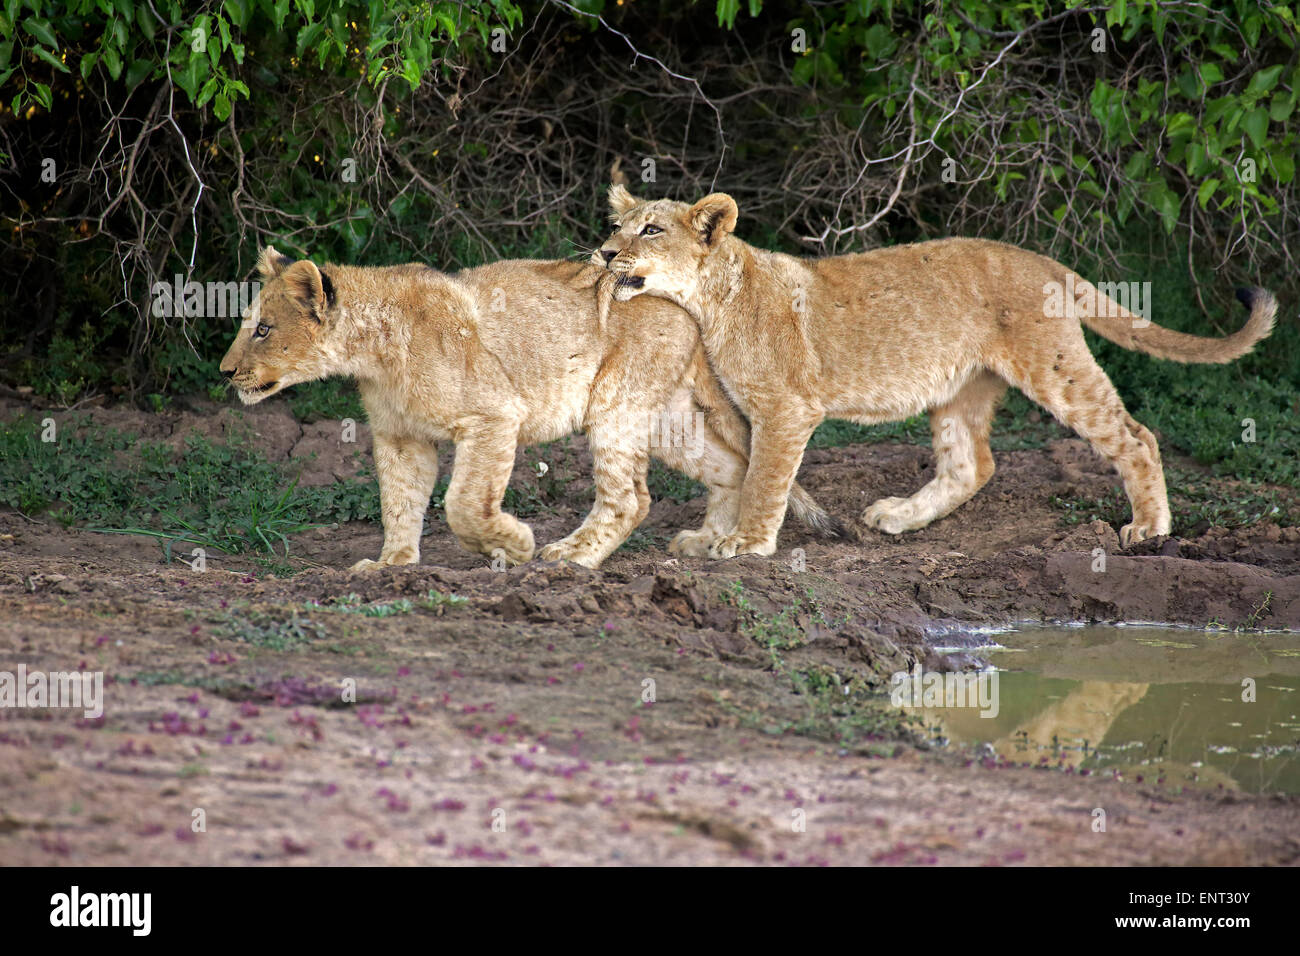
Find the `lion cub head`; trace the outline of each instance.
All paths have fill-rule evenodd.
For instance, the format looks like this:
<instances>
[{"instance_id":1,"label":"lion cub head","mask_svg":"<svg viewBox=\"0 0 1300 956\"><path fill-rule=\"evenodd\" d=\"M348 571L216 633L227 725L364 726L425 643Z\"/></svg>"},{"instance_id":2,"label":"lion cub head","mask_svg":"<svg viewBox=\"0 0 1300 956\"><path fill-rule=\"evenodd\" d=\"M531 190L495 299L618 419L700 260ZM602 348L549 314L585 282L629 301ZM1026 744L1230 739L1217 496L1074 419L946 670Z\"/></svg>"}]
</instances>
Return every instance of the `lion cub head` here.
<instances>
[{"instance_id":1,"label":"lion cub head","mask_svg":"<svg viewBox=\"0 0 1300 956\"><path fill-rule=\"evenodd\" d=\"M617 230L593 255L591 261L617 274L613 298L623 302L641 293L654 293L679 302L695 295L701 267L736 225L738 214L736 202L724 193L713 193L692 205L671 200L641 201L632 196L624 186L616 185L609 189L609 201Z\"/></svg>"},{"instance_id":2,"label":"lion cub head","mask_svg":"<svg viewBox=\"0 0 1300 956\"><path fill-rule=\"evenodd\" d=\"M333 286L315 264L307 260L295 261L268 246L261 253L257 268L264 282L259 294L244 312L240 330L221 363L220 370L232 382L243 403L253 405L291 385L324 377L332 373L328 350L323 348L328 329L328 310L333 303Z\"/></svg>"}]
</instances>

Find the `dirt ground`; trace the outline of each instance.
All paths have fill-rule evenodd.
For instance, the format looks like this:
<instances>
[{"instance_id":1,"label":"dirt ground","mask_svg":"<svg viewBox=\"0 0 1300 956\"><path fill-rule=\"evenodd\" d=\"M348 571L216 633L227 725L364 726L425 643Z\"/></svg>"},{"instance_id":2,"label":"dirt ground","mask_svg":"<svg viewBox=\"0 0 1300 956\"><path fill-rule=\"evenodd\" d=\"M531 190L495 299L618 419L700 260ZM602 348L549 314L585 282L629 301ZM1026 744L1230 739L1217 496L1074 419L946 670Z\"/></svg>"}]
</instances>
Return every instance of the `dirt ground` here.
<instances>
[{"instance_id":1,"label":"dirt ground","mask_svg":"<svg viewBox=\"0 0 1300 956\"><path fill-rule=\"evenodd\" d=\"M598 571L538 562L499 573L457 545L440 514L431 513L420 566L354 575L341 569L380 550L381 528L359 523L304 532L292 545L305 570L286 578L267 577L248 559L209 555L205 572L165 562L155 540L84 532L0 511L0 670L91 670L105 673L105 712L0 709L0 862L7 864L1085 864L1280 864L1300 862L1300 798L1185 790L1166 780L1086 776L1071 766L1024 766L1010 756L933 747L887 708L846 708L791 675L818 675L861 701L887 695L889 675L918 663L937 670L969 659L940 657L933 648L951 631L1023 621L1145 621L1300 629L1300 528L1265 525L1151 542L1125 553L1106 523L1069 527L1052 499L1104 495L1118 481L1081 441L1061 438L1045 449L999 452L997 475L975 499L932 527L897 539L859 529L860 541L828 542L787 524L776 557L713 562L672 559L662 543L701 518L703 501L657 503L637 539ZM809 451L800 480L833 513L849 522L878 496L909 494L928 479L929 449L888 443ZM248 417L270 457L303 459L305 483L327 482L355 468L332 438L338 424L302 426L271 402ZM99 410L96 421L161 439L224 432L232 411L153 415ZM561 537L582 520L582 481L565 503L529 520L540 544ZM581 471L585 446L575 437L551 466ZM521 451L516 480L531 481L539 454ZM1095 808L1106 809L1107 832L1092 830Z\"/></svg>"}]
</instances>

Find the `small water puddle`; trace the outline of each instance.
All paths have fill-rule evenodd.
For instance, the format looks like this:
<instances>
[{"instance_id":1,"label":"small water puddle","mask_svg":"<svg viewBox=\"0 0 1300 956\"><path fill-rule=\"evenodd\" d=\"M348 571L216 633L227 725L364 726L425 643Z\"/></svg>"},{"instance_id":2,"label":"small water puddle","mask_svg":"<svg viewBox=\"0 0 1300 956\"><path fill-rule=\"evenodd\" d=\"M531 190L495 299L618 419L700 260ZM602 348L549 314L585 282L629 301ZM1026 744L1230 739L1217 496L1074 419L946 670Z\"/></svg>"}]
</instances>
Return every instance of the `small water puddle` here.
<instances>
[{"instance_id":1,"label":"small water puddle","mask_svg":"<svg viewBox=\"0 0 1300 956\"><path fill-rule=\"evenodd\" d=\"M1003 759L1137 779L1177 788L1183 786L1257 793L1300 793L1300 634L1216 632L1141 626L1033 627L978 638L985 646L960 648L990 665L979 677L984 686L963 696L961 686L944 701L934 676L916 674L895 684L895 703L920 716L936 738L994 752Z\"/></svg>"}]
</instances>

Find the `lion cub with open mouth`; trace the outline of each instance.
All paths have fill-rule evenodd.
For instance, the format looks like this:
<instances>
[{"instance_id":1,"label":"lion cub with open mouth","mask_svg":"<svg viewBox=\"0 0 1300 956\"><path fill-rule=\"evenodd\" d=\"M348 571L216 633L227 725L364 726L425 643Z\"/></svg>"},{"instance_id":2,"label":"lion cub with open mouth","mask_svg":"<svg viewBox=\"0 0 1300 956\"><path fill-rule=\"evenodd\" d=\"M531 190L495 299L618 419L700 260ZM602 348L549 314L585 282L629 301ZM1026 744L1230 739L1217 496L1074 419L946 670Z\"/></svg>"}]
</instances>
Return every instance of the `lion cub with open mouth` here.
<instances>
[{"instance_id":1,"label":"lion cub with open mouth","mask_svg":"<svg viewBox=\"0 0 1300 956\"><path fill-rule=\"evenodd\" d=\"M436 441L456 442L456 458L445 500L447 523L464 548L519 563L534 557L532 529L500 509L519 445L548 441L585 429L594 461L595 504L578 530L540 551L543 560L567 560L594 568L612 553L646 516L650 502L646 479L650 454L708 486L709 495L703 528L679 533L669 548L675 553L702 557L713 540L735 528L747 458L749 430L710 372L693 320L673 304L651 299L601 310L595 289L602 270L569 261L504 261L448 275L422 264L368 269L293 260L267 246L257 264L264 284L220 366L246 404L255 404L291 385L335 375L355 376L371 427L385 539L378 562L362 559L353 568L418 563L421 526L438 475ZM835 524L801 488L794 488L792 509L816 529L831 531Z\"/></svg>"},{"instance_id":2,"label":"lion cub with open mouth","mask_svg":"<svg viewBox=\"0 0 1300 956\"><path fill-rule=\"evenodd\" d=\"M1003 243L974 239L945 239L820 259L803 259L756 249L732 235L739 212L732 197L714 193L695 203L638 200L620 185L608 194L618 229L592 259L618 275L614 298L659 297L682 305L698 322L712 366L753 427L750 468L743 485L740 524L709 547L712 557L774 553L787 495L813 430L827 416L871 425L930 412L936 476L912 497L876 500L860 517L866 525L893 534L921 528L967 501L990 479L995 468L988 438L995 405L1012 384L1086 439L1121 474L1134 518L1120 533L1125 546L1172 530L1160 453L1154 436L1128 414L1112 384L1087 348L1080 323L1123 347L1178 362L1225 363L1244 355L1271 331L1277 302L1262 288L1237 292L1251 314L1243 329L1220 340L1186 335L1149 323L1052 259Z\"/></svg>"}]
</instances>

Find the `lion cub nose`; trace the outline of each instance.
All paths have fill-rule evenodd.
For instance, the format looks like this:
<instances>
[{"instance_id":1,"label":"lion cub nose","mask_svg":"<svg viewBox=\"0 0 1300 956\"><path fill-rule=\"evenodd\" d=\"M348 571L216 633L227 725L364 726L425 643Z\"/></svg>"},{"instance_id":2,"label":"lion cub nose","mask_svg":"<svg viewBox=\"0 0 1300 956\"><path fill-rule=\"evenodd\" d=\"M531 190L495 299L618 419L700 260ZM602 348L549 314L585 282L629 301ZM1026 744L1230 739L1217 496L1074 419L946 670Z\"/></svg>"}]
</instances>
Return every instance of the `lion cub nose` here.
<instances>
[{"instance_id":1,"label":"lion cub nose","mask_svg":"<svg viewBox=\"0 0 1300 956\"><path fill-rule=\"evenodd\" d=\"M618 254L616 250L601 249L600 254L604 259L606 264L609 264L616 256Z\"/></svg>"}]
</instances>

